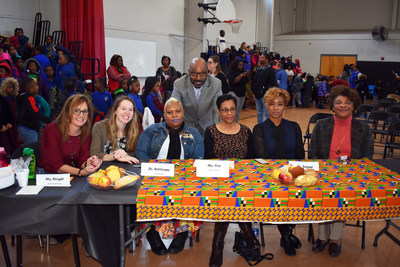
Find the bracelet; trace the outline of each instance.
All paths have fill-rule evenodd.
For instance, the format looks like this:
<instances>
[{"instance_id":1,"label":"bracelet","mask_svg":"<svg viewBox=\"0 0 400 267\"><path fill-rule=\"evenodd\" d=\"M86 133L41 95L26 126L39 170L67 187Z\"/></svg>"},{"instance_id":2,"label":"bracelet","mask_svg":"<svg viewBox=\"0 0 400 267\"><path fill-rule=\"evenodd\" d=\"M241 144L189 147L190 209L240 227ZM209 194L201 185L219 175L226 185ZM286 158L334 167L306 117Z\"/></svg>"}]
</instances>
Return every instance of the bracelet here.
<instances>
[{"instance_id":1,"label":"bracelet","mask_svg":"<svg viewBox=\"0 0 400 267\"><path fill-rule=\"evenodd\" d=\"M83 169L79 169L78 174L78 176L81 176L81 170Z\"/></svg>"}]
</instances>

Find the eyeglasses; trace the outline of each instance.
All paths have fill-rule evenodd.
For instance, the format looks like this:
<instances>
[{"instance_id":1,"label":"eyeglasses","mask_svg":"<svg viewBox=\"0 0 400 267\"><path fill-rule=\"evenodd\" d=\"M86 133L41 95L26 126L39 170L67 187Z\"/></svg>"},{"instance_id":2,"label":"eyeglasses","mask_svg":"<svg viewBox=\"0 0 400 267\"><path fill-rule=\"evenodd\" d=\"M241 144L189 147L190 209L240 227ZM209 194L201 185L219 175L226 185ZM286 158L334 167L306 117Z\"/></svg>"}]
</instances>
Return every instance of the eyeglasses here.
<instances>
[{"instance_id":1,"label":"eyeglasses","mask_svg":"<svg viewBox=\"0 0 400 267\"><path fill-rule=\"evenodd\" d=\"M207 77L207 72L190 72L190 76L193 78L197 78L197 77L199 74L201 78L203 78Z\"/></svg>"},{"instance_id":2,"label":"eyeglasses","mask_svg":"<svg viewBox=\"0 0 400 267\"><path fill-rule=\"evenodd\" d=\"M236 108L229 108L231 109L225 108L221 108L220 111L221 113L226 114L230 112L231 113L236 113Z\"/></svg>"},{"instance_id":3,"label":"eyeglasses","mask_svg":"<svg viewBox=\"0 0 400 267\"><path fill-rule=\"evenodd\" d=\"M341 106L342 105L347 106L351 106L354 104L350 101L342 102L337 101L339 102L334 102L334 105L337 106Z\"/></svg>"},{"instance_id":4,"label":"eyeglasses","mask_svg":"<svg viewBox=\"0 0 400 267\"><path fill-rule=\"evenodd\" d=\"M73 109L73 114L76 115L80 115L82 112L83 116L88 116L88 111L87 109L83 110L81 110L77 108L75 109Z\"/></svg>"}]
</instances>

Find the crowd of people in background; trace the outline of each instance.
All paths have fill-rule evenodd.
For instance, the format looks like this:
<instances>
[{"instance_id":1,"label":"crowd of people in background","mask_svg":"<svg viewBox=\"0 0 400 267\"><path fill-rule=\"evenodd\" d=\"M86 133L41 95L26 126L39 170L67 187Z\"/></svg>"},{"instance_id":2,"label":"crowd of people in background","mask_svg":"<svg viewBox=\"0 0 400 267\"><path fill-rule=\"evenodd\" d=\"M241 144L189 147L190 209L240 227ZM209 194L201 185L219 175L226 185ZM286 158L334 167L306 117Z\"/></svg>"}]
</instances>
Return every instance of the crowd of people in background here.
<instances>
[{"instance_id":1,"label":"crowd of people in background","mask_svg":"<svg viewBox=\"0 0 400 267\"><path fill-rule=\"evenodd\" d=\"M327 102L340 121L325 121L331 125L341 123L352 124L351 115L366 98L369 89L366 75L360 72L357 65L345 65L342 74L338 77L319 74L314 77L302 70L300 60L274 52L262 52L254 45L250 46L243 42L238 50L233 46L226 48L223 30L217 42L220 52L210 48L207 58L194 58L186 75L173 68L170 56L161 57L161 65L153 77L147 77L142 88L134 70L128 70L121 55L112 56L107 70L108 80L104 77L97 78L91 86L85 80L73 55L64 47L54 44L51 36L46 36L46 46L32 47L22 29L16 28L14 36L2 39L0 46L0 146L5 147L8 154L12 154L19 145L43 140L40 164L46 171L85 176L97 170L103 161L114 160L133 163L154 158L182 159L191 158L228 158L235 157L292 158L301 159L305 157L301 137L301 129L297 123L282 119L286 107L297 108L310 108L315 102L315 107L323 109ZM181 251L189 229L198 230L202 224L194 222L186 223L174 223L174 240L168 251L153 232L160 230L161 224L152 228L148 235L154 253L162 255L168 252L174 254ZM222 252L227 223L216 224L210 266L220 266L222 262ZM295 249L301 248L301 242L292 232L295 224L279 227L281 234L281 243L287 255L296 255ZM248 128L237 123L242 109L256 106L258 123L252 133ZM355 158L373 155L371 149L359 155L349 149L342 149L340 142L336 154L329 154L329 150L317 158L332 158L344 151ZM239 225L246 234L249 249L258 250L261 246L255 239L249 224L244 223ZM333 238L331 256L340 255L340 233ZM382 98L385 85L381 80L375 86L374 99ZM328 234L322 235L314 251L321 251L329 241ZM352 106L346 114L341 114L337 106ZM365 133L365 140L370 141L369 129L360 127L360 131ZM146 129L143 122L151 117L154 123ZM240 133L240 140L228 141ZM348 89L331 89L339 85L344 86ZM224 147L228 142L239 145ZM313 146L319 144L314 137Z\"/></svg>"}]
</instances>

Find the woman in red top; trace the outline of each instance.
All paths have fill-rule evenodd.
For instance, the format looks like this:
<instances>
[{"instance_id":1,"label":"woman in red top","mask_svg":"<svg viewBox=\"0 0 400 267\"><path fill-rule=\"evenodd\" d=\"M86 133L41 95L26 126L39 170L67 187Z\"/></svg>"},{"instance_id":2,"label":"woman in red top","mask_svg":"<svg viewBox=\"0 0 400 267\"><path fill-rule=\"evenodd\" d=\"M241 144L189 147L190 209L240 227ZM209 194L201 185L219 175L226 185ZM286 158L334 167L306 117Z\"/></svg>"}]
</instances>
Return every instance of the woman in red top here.
<instances>
[{"instance_id":1,"label":"woman in red top","mask_svg":"<svg viewBox=\"0 0 400 267\"><path fill-rule=\"evenodd\" d=\"M107 70L107 74L109 79L108 83L108 87L110 88L111 93L113 93L117 88L118 90L119 86L120 82L131 77L131 73L128 70L123 64L123 60L121 56L116 54L111 58L110 63L110 65Z\"/></svg>"},{"instance_id":2,"label":"woman in red top","mask_svg":"<svg viewBox=\"0 0 400 267\"><path fill-rule=\"evenodd\" d=\"M41 146L41 155L39 165L45 169L45 171L52 173L69 173L73 175L86 176L96 171L100 166L102 161L95 156L90 157L91 125L94 110L92 102L86 95L80 94L76 94L67 99L61 112L53 123L51 123L44 129Z\"/></svg>"}]
</instances>

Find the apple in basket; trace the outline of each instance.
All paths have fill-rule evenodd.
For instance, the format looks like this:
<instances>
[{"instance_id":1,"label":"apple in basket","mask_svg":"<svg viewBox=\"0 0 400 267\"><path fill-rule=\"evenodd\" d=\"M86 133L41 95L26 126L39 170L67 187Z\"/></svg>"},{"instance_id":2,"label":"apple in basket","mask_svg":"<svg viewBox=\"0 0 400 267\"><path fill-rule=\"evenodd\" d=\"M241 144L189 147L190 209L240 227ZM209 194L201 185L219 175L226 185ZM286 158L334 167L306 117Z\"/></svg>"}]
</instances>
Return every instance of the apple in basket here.
<instances>
[{"instance_id":1,"label":"apple in basket","mask_svg":"<svg viewBox=\"0 0 400 267\"><path fill-rule=\"evenodd\" d=\"M278 177L281 183L286 184L286 185L291 183L293 181L293 177L291 173L289 172L281 172Z\"/></svg>"},{"instance_id":2,"label":"apple in basket","mask_svg":"<svg viewBox=\"0 0 400 267\"><path fill-rule=\"evenodd\" d=\"M110 178L106 176L101 176L103 177L100 177L97 185L102 188L108 188L111 184L112 182Z\"/></svg>"},{"instance_id":3,"label":"apple in basket","mask_svg":"<svg viewBox=\"0 0 400 267\"><path fill-rule=\"evenodd\" d=\"M103 175L100 173L93 173L95 174L90 175L88 179L90 183L94 185L98 185L100 179Z\"/></svg>"}]
</instances>

